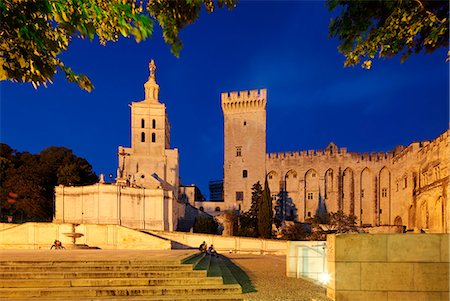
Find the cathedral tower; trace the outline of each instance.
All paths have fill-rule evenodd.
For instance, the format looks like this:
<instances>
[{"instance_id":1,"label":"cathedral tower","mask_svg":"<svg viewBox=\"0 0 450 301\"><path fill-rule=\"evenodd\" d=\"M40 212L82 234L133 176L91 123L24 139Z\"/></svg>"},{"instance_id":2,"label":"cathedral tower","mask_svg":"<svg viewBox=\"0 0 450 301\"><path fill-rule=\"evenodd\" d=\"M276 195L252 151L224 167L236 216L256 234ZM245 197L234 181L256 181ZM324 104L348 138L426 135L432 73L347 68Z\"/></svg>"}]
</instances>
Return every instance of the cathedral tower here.
<instances>
[{"instance_id":1,"label":"cathedral tower","mask_svg":"<svg viewBox=\"0 0 450 301\"><path fill-rule=\"evenodd\" d=\"M266 89L256 90L225 93L221 95L222 108L224 116L224 197L226 209L240 209L245 211L249 209L251 205L251 190L253 185L258 181L264 186L265 172L266 138Z\"/></svg>"},{"instance_id":2,"label":"cathedral tower","mask_svg":"<svg viewBox=\"0 0 450 301\"><path fill-rule=\"evenodd\" d=\"M132 102L131 106L131 148L119 147L119 157L118 180L136 186L154 189L160 187L178 192L178 153L177 149L170 149L170 126L165 105L159 102L159 86L156 81L156 65L152 59L149 65L150 73L148 80L144 85L145 97L144 101Z\"/></svg>"}]
</instances>

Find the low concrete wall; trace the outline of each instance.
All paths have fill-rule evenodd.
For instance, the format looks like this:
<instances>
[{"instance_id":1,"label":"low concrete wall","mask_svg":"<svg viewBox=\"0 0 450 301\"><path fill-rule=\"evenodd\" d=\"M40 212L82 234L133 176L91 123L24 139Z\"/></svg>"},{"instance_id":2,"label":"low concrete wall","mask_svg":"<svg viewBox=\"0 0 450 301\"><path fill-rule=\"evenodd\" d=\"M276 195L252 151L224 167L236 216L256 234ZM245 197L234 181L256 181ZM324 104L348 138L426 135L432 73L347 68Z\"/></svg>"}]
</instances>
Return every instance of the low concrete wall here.
<instances>
[{"instance_id":1,"label":"low concrete wall","mask_svg":"<svg viewBox=\"0 0 450 301\"><path fill-rule=\"evenodd\" d=\"M91 247L98 247L102 249L123 249L146 250L167 250L171 249L171 245L170 241L158 238L141 232L117 225L101 225L83 224L76 227L76 231L85 235L76 240L76 244L86 244ZM72 224L38 223L26 223L12 228L8 228L0 231L0 249L49 249L52 245L55 239L60 240L64 247L72 244L71 238L63 234L72 232Z\"/></svg>"},{"instance_id":2,"label":"low concrete wall","mask_svg":"<svg viewBox=\"0 0 450 301\"><path fill-rule=\"evenodd\" d=\"M327 289L327 295L335 301L360 301L364 300L391 301L449 301L449 234L346 234L344 235L329 235L327 239L328 259L328 271L332 277Z\"/></svg>"},{"instance_id":3,"label":"low concrete wall","mask_svg":"<svg viewBox=\"0 0 450 301\"><path fill-rule=\"evenodd\" d=\"M326 242L322 241L289 241L287 246L286 265L286 273L288 277L305 278L310 280L319 281L322 274L327 273Z\"/></svg>"},{"instance_id":4,"label":"low concrete wall","mask_svg":"<svg viewBox=\"0 0 450 301\"><path fill-rule=\"evenodd\" d=\"M156 235L172 240L186 247L197 248L204 240L209 245L213 244L215 249L219 252L226 253L226 252L233 253L266 254L286 255L287 241L265 239L249 238L245 237L225 236L205 234L196 234L180 232L150 231Z\"/></svg>"}]
</instances>

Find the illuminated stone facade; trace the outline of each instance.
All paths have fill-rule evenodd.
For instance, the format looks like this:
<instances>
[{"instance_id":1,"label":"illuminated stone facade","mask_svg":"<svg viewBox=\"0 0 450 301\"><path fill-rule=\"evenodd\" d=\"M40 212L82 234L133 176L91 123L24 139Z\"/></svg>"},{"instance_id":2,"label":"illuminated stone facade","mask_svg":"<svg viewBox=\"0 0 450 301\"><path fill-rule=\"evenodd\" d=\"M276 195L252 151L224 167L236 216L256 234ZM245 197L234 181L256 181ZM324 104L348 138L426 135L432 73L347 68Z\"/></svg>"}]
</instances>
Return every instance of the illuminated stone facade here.
<instances>
[{"instance_id":1,"label":"illuminated stone facade","mask_svg":"<svg viewBox=\"0 0 450 301\"><path fill-rule=\"evenodd\" d=\"M225 209L235 209L248 210L251 203L251 186L258 181L263 185L266 174L274 201L281 191L287 191L287 197L293 202L292 212L300 222L316 214L319 199L324 201L329 212L340 210L356 216L359 225L375 226L384 225L404 225L408 229L422 229L429 232L449 232L450 228L448 199L449 189L449 130L432 141L413 142L406 147L398 146L392 152L380 153L348 153L346 148L339 148L332 142L323 150L314 150L266 154L266 106L267 96L266 89L259 90L226 93L222 93L222 107L224 115L224 187Z\"/></svg>"},{"instance_id":2,"label":"illuminated stone facade","mask_svg":"<svg viewBox=\"0 0 450 301\"><path fill-rule=\"evenodd\" d=\"M159 102L159 86L156 82L155 75L156 67L152 59L150 66L150 75L145 85L145 99L139 102L131 102L131 148L119 146L118 151L119 158L116 182L111 184L104 183L102 175L99 184L80 187L69 187L59 186L55 188L55 214L54 223L65 223L118 224L132 228L160 230L175 230L179 220L185 216L185 204L178 199L179 189L179 174L178 149L170 149L170 127L165 105Z\"/></svg>"}]
</instances>

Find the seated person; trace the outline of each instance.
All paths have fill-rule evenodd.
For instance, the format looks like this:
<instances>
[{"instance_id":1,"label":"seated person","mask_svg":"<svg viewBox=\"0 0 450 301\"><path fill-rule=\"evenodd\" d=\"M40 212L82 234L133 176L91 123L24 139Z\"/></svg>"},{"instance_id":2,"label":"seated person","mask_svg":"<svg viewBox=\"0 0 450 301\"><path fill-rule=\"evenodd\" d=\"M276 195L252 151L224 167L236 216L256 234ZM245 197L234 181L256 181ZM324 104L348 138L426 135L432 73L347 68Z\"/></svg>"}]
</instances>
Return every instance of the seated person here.
<instances>
[{"instance_id":1,"label":"seated person","mask_svg":"<svg viewBox=\"0 0 450 301\"><path fill-rule=\"evenodd\" d=\"M203 241L203 242L199 247L199 251L204 252L208 251L207 250L207 245L205 241Z\"/></svg>"},{"instance_id":2,"label":"seated person","mask_svg":"<svg viewBox=\"0 0 450 301\"><path fill-rule=\"evenodd\" d=\"M53 246L52 244L51 249L55 248L56 249L65 249L62 245L62 244L59 240L55 240Z\"/></svg>"},{"instance_id":3,"label":"seated person","mask_svg":"<svg viewBox=\"0 0 450 301\"><path fill-rule=\"evenodd\" d=\"M217 257L218 257L218 253L217 252L214 248L213 245L210 245L210 246L207 251L207 254L214 255Z\"/></svg>"}]
</instances>

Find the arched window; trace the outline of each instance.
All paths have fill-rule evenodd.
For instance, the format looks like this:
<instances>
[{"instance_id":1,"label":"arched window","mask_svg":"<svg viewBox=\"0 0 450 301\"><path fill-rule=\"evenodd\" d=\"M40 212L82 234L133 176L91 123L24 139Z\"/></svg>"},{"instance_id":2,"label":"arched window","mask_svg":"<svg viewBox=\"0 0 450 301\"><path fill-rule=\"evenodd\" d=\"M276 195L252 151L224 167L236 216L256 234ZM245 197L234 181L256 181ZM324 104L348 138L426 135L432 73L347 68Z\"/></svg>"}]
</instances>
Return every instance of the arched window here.
<instances>
[{"instance_id":1,"label":"arched window","mask_svg":"<svg viewBox=\"0 0 450 301\"><path fill-rule=\"evenodd\" d=\"M243 170L242 175L243 178L247 178L248 176L248 171L247 170Z\"/></svg>"},{"instance_id":2,"label":"arched window","mask_svg":"<svg viewBox=\"0 0 450 301\"><path fill-rule=\"evenodd\" d=\"M152 121L152 128L155 129L156 127L156 121L154 118Z\"/></svg>"},{"instance_id":3,"label":"arched window","mask_svg":"<svg viewBox=\"0 0 450 301\"><path fill-rule=\"evenodd\" d=\"M152 133L152 142L156 142L156 134L154 133Z\"/></svg>"},{"instance_id":4,"label":"arched window","mask_svg":"<svg viewBox=\"0 0 450 301\"><path fill-rule=\"evenodd\" d=\"M219 212L220 211L220 207L216 207L215 210L217 212Z\"/></svg>"},{"instance_id":5,"label":"arched window","mask_svg":"<svg viewBox=\"0 0 450 301\"><path fill-rule=\"evenodd\" d=\"M143 132L141 132L141 142L145 142L145 133Z\"/></svg>"},{"instance_id":6,"label":"arched window","mask_svg":"<svg viewBox=\"0 0 450 301\"><path fill-rule=\"evenodd\" d=\"M143 119L141 119L141 128L145 128L145 120Z\"/></svg>"}]
</instances>

